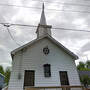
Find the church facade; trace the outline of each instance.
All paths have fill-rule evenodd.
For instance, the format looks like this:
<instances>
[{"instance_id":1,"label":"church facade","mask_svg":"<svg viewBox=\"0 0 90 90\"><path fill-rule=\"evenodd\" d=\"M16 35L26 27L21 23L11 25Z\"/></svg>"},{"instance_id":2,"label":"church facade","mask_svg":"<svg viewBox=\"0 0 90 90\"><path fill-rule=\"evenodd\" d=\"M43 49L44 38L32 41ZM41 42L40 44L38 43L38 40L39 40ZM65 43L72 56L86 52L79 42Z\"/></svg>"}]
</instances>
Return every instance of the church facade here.
<instances>
[{"instance_id":1,"label":"church facade","mask_svg":"<svg viewBox=\"0 0 90 90\"><path fill-rule=\"evenodd\" d=\"M52 26L46 24L46 20L44 12L44 6L43 4L43 8L41 16L40 23L38 26L36 33L37 33L37 38L34 40L18 48L11 52L12 60L12 70L9 85L8 90L23 90L25 86L26 87L40 87L55 86L70 85L70 86L74 85L77 86L81 85L80 82L78 73L76 67L75 62L78 58L79 57L66 48L60 43L53 38L51 34L51 30Z\"/></svg>"}]
</instances>

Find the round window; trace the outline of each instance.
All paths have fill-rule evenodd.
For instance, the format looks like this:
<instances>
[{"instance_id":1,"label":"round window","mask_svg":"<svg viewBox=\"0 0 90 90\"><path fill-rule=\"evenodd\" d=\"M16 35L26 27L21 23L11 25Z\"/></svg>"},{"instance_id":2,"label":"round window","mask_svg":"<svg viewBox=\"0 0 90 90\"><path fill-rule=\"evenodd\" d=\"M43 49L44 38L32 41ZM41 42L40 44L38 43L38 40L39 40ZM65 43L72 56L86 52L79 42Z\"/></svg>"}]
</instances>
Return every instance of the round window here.
<instances>
[{"instance_id":1,"label":"round window","mask_svg":"<svg viewBox=\"0 0 90 90\"><path fill-rule=\"evenodd\" d=\"M48 47L44 47L46 48L43 48L43 53L46 55L48 55L50 51Z\"/></svg>"}]
</instances>

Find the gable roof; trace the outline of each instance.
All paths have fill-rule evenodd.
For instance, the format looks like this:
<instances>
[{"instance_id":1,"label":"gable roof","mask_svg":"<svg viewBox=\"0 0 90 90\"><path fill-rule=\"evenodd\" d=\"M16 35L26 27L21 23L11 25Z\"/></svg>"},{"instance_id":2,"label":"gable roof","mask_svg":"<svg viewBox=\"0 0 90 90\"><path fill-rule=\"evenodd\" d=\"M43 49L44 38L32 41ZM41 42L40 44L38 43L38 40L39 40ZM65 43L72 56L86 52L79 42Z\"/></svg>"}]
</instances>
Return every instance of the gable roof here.
<instances>
[{"instance_id":1,"label":"gable roof","mask_svg":"<svg viewBox=\"0 0 90 90\"><path fill-rule=\"evenodd\" d=\"M76 55L68 49L62 45L62 44L57 41L52 37L49 35L45 35L43 36L38 38L20 47L16 49L11 52L11 56L15 55L15 53L31 45L44 38L46 38L50 40L60 48L64 50L64 51L75 59L75 60L78 59L78 56Z\"/></svg>"}]
</instances>

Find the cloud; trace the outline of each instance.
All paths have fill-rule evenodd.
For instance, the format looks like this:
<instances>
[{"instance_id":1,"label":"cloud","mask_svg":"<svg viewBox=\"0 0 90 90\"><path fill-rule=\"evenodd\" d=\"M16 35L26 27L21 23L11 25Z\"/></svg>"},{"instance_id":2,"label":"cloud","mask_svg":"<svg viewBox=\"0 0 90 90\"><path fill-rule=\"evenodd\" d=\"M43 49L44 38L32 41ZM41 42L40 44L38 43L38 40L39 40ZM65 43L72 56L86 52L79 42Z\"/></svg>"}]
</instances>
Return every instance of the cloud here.
<instances>
[{"instance_id":1,"label":"cloud","mask_svg":"<svg viewBox=\"0 0 90 90\"><path fill-rule=\"evenodd\" d=\"M83 46L81 49L82 52L85 52L90 51L90 42L88 42L84 45Z\"/></svg>"},{"instance_id":2,"label":"cloud","mask_svg":"<svg viewBox=\"0 0 90 90\"><path fill-rule=\"evenodd\" d=\"M90 9L85 7L79 6L66 5L65 3L73 3L78 4L89 5L90 3L89 1L83 0L73 0L73 2L70 0L55 0L57 1L47 0L51 2L52 3L46 3L45 1L45 11L47 22L48 24L54 26L52 27L67 28L71 28L78 29L89 30L90 17L89 13L68 12L62 11L59 12L54 10L47 10L50 9L56 9L61 10L65 9L68 10L85 11L89 11ZM83 60L82 58L86 55L90 56L90 37L90 33L86 32L82 32L66 31L59 29L61 30L52 29L52 36L61 43L69 49L75 53L80 57L79 62L80 60L84 61ZM41 10L29 8L16 7L12 7L0 6L0 22L18 23L32 25L38 25L40 18ZM8 33L7 29L4 26L0 25L0 61L0 65L1 63L4 67L6 66L10 66L12 62L10 61L12 61L10 56L10 52L14 49L20 46L16 45L14 41L13 41ZM11 26L9 29L14 38L18 43L22 45L27 43L36 38L36 32L35 34L36 28L27 27L19 26ZM0 3L11 4L23 6L33 7L37 7L41 8L42 7L42 3L38 1L24 0L0 0ZM63 2L63 4L57 3L53 3L56 2Z\"/></svg>"}]
</instances>

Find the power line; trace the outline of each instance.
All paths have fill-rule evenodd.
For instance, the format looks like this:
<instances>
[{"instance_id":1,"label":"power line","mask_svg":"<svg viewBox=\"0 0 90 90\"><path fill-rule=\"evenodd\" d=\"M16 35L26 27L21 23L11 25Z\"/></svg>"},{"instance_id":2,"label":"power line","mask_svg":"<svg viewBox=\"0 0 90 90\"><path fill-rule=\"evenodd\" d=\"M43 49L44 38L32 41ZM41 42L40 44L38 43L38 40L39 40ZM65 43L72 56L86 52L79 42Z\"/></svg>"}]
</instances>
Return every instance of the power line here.
<instances>
[{"instance_id":1,"label":"power line","mask_svg":"<svg viewBox=\"0 0 90 90\"><path fill-rule=\"evenodd\" d=\"M67 10L63 9L65 10L52 9L47 9L45 10L49 10L61 12L72 12L85 13L90 13L89 11L77 11L71 10ZM16 5L6 4L0 4L2 6L9 6L20 7L25 8L38 9L42 9L38 7L34 7L22 6Z\"/></svg>"},{"instance_id":2,"label":"power line","mask_svg":"<svg viewBox=\"0 0 90 90\"><path fill-rule=\"evenodd\" d=\"M0 23L1 24L12 26L20 26L31 27L36 27L38 26L32 25L18 24L8 23Z\"/></svg>"},{"instance_id":3,"label":"power line","mask_svg":"<svg viewBox=\"0 0 90 90\"><path fill-rule=\"evenodd\" d=\"M42 9L38 7L34 7L22 6L18 5L6 4L2 4L0 3L1 6L13 6L18 7L29 8L40 9Z\"/></svg>"},{"instance_id":4,"label":"power line","mask_svg":"<svg viewBox=\"0 0 90 90\"><path fill-rule=\"evenodd\" d=\"M36 27L38 26L30 25L19 24L15 24L5 23L0 23L1 24L6 27L7 30L11 38L15 43L16 45L21 46L18 42L17 44L17 42L12 35L9 29L10 26L14 25L19 26L32 27ZM90 32L89 30L83 30L73 29L61 28L51 28L54 29L62 30L69 31L73 31L86 32Z\"/></svg>"},{"instance_id":5,"label":"power line","mask_svg":"<svg viewBox=\"0 0 90 90\"><path fill-rule=\"evenodd\" d=\"M4 24L3 24L6 28L11 38L16 44L16 45L21 46L18 42L17 44L17 42L12 35L9 29L10 25Z\"/></svg>"},{"instance_id":6,"label":"power line","mask_svg":"<svg viewBox=\"0 0 90 90\"><path fill-rule=\"evenodd\" d=\"M56 29L68 31L78 31L81 32L79 31L84 32L90 32L89 30L85 30L73 29L61 28L53 28L51 29Z\"/></svg>"},{"instance_id":7,"label":"power line","mask_svg":"<svg viewBox=\"0 0 90 90\"><path fill-rule=\"evenodd\" d=\"M60 28L54 27L52 29L65 31L70 31L83 32L90 32L89 30L85 30L75 29L64 28ZM31 25L20 24L16 24L6 23L0 23L1 24L6 25L10 27L11 26L18 26L31 27L37 27L39 26Z\"/></svg>"},{"instance_id":8,"label":"power line","mask_svg":"<svg viewBox=\"0 0 90 90\"><path fill-rule=\"evenodd\" d=\"M12 35L8 27L7 28L8 32L13 41L19 46L22 46L18 43L17 42Z\"/></svg>"},{"instance_id":9,"label":"power line","mask_svg":"<svg viewBox=\"0 0 90 90\"><path fill-rule=\"evenodd\" d=\"M55 3L59 4L70 5L79 6L90 7L90 5L79 4L73 3L69 3L63 2L65 3L59 2L55 2L45 1L43 2L50 3ZM33 1L42 2L44 1L38 0L30 0Z\"/></svg>"},{"instance_id":10,"label":"power line","mask_svg":"<svg viewBox=\"0 0 90 90\"><path fill-rule=\"evenodd\" d=\"M79 4L73 3L68 3L64 2L63 4L63 2L53 1L55 2L41 0L31 0L29 1L34 1L44 3L42 2L47 3L54 3L59 4L70 5L79 6L90 7L90 5Z\"/></svg>"}]
</instances>

